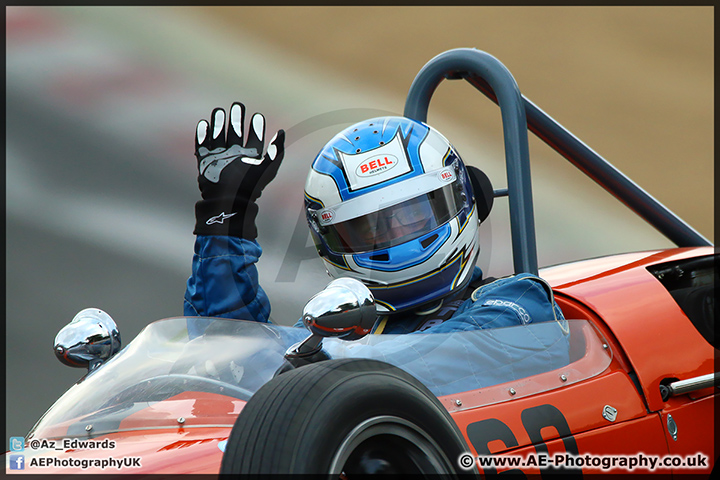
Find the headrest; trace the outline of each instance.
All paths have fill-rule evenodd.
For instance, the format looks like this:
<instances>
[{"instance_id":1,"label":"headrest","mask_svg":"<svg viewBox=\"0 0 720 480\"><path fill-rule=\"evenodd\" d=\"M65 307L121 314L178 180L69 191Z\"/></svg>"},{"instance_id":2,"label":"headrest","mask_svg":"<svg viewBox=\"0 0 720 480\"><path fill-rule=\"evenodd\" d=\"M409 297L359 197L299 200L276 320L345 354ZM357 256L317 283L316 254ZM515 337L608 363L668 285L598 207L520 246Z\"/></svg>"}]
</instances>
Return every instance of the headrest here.
<instances>
[{"instance_id":1,"label":"headrest","mask_svg":"<svg viewBox=\"0 0 720 480\"><path fill-rule=\"evenodd\" d=\"M488 216L493 206L494 195L494 191L490 180L484 172L478 168L467 164L466 167L473 189L475 197L478 216L480 222L484 221Z\"/></svg>"}]
</instances>

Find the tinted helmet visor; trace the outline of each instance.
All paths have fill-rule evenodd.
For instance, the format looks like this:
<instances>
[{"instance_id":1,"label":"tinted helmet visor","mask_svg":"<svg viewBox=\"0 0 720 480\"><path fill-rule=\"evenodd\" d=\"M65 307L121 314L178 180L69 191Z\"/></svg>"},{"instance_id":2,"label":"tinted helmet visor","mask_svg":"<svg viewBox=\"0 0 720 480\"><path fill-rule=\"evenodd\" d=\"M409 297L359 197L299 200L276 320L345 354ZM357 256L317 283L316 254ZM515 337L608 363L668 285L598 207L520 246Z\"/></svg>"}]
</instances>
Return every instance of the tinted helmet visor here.
<instances>
[{"instance_id":1,"label":"tinted helmet visor","mask_svg":"<svg viewBox=\"0 0 720 480\"><path fill-rule=\"evenodd\" d=\"M323 236L329 248L336 253L360 253L388 248L418 238L444 224L457 215L466 201L457 183L453 183L408 200L350 220L325 226Z\"/></svg>"}]
</instances>

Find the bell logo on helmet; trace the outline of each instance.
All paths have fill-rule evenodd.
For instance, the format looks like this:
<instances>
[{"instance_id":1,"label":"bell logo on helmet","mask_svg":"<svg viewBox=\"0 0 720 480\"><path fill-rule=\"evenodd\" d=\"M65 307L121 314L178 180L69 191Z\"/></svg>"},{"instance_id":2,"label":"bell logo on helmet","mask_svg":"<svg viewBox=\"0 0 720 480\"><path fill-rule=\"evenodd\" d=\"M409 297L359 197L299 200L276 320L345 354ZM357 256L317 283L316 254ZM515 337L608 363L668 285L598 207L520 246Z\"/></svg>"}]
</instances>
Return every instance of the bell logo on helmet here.
<instances>
[{"instance_id":1,"label":"bell logo on helmet","mask_svg":"<svg viewBox=\"0 0 720 480\"><path fill-rule=\"evenodd\" d=\"M360 177L366 177L375 175L386 171L394 167L398 164L398 159L393 155L384 155L378 156L371 157L361 163L356 170L356 175Z\"/></svg>"},{"instance_id":2,"label":"bell logo on helmet","mask_svg":"<svg viewBox=\"0 0 720 480\"><path fill-rule=\"evenodd\" d=\"M320 217L320 223L324 225L330 222L331 222L334 217L335 216L333 211L331 210L326 210L321 212Z\"/></svg>"},{"instance_id":3,"label":"bell logo on helmet","mask_svg":"<svg viewBox=\"0 0 720 480\"><path fill-rule=\"evenodd\" d=\"M451 169L445 169L440 171L438 175L439 179L443 182L447 182L448 183L455 180L455 176Z\"/></svg>"},{"instance_id":4,"label":"bell logo on helmet","mask_svg":"<svg viewBox=\"0 0 720 480\"><path fill-rule=\"evenodd\" d=\"M370 150L364 152L362 147L352 149L355 153L344 152L339 149L333 150L342 163L344 172L347 176L347 181L350 192L374 186L403 175L413 170L399 130L392 139L379 147L374 147ZM342 140L343 148L346 142Z\"/></svg>"}]
</instances>

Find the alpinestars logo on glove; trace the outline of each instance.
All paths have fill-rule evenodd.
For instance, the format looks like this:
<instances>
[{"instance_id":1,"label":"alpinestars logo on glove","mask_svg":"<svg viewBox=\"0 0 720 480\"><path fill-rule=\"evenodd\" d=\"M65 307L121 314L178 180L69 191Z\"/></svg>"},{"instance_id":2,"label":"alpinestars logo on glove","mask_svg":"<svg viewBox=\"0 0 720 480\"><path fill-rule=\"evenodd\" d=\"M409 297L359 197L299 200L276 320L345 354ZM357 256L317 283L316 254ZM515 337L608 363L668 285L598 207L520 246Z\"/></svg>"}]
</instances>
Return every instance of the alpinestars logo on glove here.
<instances>
[{"instance_id":1,"label":"alpinestars logo on glove","mask_svg":"<svg viewBox=\"0 0 720 480\"><path fill-rule=\"evenodd\" d=\"M224 223L224 220L236 215L237 212L232 213L226 215L224 211L222 213L207 220L205 224L210 225L217 223L221 223L220 224Z\"/></svg>"}]
</instances>

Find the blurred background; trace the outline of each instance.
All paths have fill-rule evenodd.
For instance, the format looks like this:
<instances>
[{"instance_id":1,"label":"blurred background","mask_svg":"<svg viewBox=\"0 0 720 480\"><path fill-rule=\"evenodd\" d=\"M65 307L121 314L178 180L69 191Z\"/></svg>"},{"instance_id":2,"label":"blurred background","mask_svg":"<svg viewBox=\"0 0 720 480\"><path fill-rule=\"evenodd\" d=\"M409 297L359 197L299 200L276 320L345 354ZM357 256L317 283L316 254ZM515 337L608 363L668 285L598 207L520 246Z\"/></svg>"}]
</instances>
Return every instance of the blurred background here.
<instances>
[{"instance_id":1,"label":"blurred background","mask_svg":"<svg viewBox=\"0 0 720 480\"><path fill-rule=\"evenodd\" d=\"M305 174L319 148L339 130L364 118L403 112L406 93L416 73L431 57L451 48L474 47L496 56L513 74L523 94L713 242L713 122L713 7L94 7L6 7L6 437L25 435L46 409L85 372L60 365L51 350L55 334L83 308L93 306L106 310L118 323L125 345L153 320L182 314L182 299L193 253L193 206L198 197L193 142L194 126L217 106L228 108L235 99L266 115L269 131L287 130L287 153L282 169L260 199L259 240L265 252L259 264L262 284L271 298L274 322L289 325L297 319L306 300L329 282L307 232L301 208ZM540 266L605 254L670 247L664 238L530 134L530 150ZM447 81L436 90L427 120L454 143L466 162L486 170L496 187L506 187L500 110L467 83ZM478 264L494 277L512 273L506 199L499 199L481 230L482 252Z\"/></svg>"}]
</instances>

